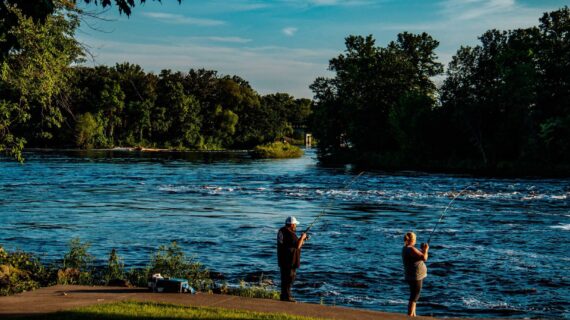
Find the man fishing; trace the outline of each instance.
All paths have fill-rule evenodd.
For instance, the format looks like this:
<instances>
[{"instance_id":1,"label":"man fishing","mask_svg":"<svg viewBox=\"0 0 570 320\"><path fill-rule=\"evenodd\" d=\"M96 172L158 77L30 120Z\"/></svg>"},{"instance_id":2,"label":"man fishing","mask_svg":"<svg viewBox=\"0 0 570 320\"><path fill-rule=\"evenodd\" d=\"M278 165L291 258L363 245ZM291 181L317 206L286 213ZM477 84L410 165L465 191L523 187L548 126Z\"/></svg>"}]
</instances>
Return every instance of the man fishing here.
<instances>
[{"instance_id":1,"label":"man fishing","mask_svg":"<svg viewBox=\"0 0 570 320\"><path fill-rule=\"evenodd\" d=\"M296 229L298 222L296 218L291 216L286 219L285 226L280 229L277 236L277 244L278 264L280 268L281 278L281 293L280 297L281 301L295 302L291 294L291 288L296 276L296 271L300 266L300 261L301 249L307 237L306 233L302 233L300 239L296 234Z\"/></svg>"}]
</instances>

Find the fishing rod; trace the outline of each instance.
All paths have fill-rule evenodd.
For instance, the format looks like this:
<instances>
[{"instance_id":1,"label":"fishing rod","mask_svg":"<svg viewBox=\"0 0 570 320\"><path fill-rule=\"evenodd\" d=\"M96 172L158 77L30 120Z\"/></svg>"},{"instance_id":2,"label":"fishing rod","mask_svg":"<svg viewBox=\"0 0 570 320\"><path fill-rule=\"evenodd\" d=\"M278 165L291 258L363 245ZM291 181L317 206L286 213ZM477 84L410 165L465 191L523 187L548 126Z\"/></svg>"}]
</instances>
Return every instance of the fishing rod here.
<instances>
[{"instance_id":1,"label":"fishing rod","mask_svg":"<svg viewBox=\"0 0 570 320\"><path fill-rule=\"evenodd\" d=\"M306 229L304 232L306 235L312 227L321 217L325 215L327 211L332 205L334 201L334 198L329 201L329 202L325 208L318 214L312 222ZM355 177L346 185L340 190L345 190L349 188L365 171L362 171Z\"/></svg>"},{"instance_id":2,"label":"fishing rod","mask_svg":"<svg viewBox=\"0 0 570 320\"><path fill-rule=\"evenodd\" d=\"M478 185L478 183L475 183L471 184L466 187L453 197L451 201L450 201L440 217L434 228L430 234L427 243L429 245L431 238L431 237L440 223L443 219L448 209L450 208L454 201L466 191L471 188Z\"/></svg>"}]
</instances>

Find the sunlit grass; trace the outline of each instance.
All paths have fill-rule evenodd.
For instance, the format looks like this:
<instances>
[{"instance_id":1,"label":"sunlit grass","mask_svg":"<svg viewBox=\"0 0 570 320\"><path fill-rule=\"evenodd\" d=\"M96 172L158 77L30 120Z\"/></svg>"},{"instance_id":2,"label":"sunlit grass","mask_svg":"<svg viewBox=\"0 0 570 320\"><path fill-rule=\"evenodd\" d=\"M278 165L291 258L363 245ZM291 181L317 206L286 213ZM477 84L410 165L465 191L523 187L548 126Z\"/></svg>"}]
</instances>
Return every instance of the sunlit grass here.
<instances>
[{"instance_id":1,"label":"sunlit grass","mask_svg":"<svg viewBox=\"0 0 570 320\"><path fill-rule=\"evenodd\" d=\"M303 150L296 146L292 145L288 143L276 142L271 143L255 147L253 151L253 156L259 158L297 158L303 156Z\"/></svg>"},{"instance_id":2,"label":"sunlit grass","mask_svg":"<svg viewBox=\"0 0 570 320\"><path fill-rule=\"evenodd\" d=\"M103 304L97 305L35 317L31 317L26 319L68 320L75 319L106 319L119 320L142 319L206 319L210 320L217 319L248 319L271 320L316 320L317 318L294 316L283 314L264 313L220 308L200 307L191 307L168 304L145 302L134 302L130 301L108 304Z\"/></svg>"}]
</instances>

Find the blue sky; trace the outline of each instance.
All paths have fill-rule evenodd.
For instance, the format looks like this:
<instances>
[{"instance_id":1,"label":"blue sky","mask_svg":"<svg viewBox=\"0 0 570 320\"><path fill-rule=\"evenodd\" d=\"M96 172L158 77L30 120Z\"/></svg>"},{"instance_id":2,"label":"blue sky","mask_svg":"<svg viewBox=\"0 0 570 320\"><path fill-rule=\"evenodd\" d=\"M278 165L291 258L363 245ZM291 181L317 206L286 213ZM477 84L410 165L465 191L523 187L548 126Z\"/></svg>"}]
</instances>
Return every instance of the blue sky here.
<instances>
[{"instance_id":1,"label":"blue sky","mask_svg":"<svg viewBox=\"0 0 570 320\"><path fill-rule=\"evenodd\" d=\"M245 0L183 0L180 5L174 0L164 0L160 3L147 0L146 4L137 6L130 17L119 15L117 9L104 10L91 4L83 7L88 11L99 13L103 19L85 18L77 35L95 57L87 65L111 65L125 61L141 65L147 71L158 72L163 69L186 71L192 68L216 69L220 74L238 75L245 79L261 94L285 92L297 97L313 98L308 86L319 76L333 76L327 69L329 60L344 51L344 38L349 35L373 35L378 46L383 46L395 39L399 32L428 32L441 43L437 51L440 62L447 64L460 45L475 45L479 35L490 29L510 29L536 25L543 12L555 10L569 3L568 1L550 0L436 0L283 0L267 1Z\"/></svg>"}]
</instances>

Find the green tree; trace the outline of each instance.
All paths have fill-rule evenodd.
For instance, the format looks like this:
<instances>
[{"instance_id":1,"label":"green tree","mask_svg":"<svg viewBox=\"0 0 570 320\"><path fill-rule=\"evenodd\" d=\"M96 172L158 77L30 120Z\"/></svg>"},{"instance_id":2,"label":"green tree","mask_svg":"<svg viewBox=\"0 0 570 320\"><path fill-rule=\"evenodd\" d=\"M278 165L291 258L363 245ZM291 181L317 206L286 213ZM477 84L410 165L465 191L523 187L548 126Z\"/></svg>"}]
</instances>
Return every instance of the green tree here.
<instances>
[{"instance_id":1,"label":"green tree","mask_svg":"<svg viewBox=\"0 0 570 320\"><path fill-rule=\"evenodd\" d=\"M114 280L121 280L125 279L125 271L124 264L121 258L117 253L114 248L110 253L106 270L104 272L103 278L107 285Z\"/></svg>"},{"instance_id":2,"label":"green tree","mask_svg":"<svg viewBox=\"0 0 570 320\"><path fill-rule=\"evenodd\" d=\"M104 87L100 94L100 118L105 120L103 123L106 136L111 146L115 145L116 138L115 129L121 126L122 122L122 118L121 118L124 107L124 103L125 95L119 83L115 81L110 81L109 83L105 83Z\"/></svg>"},{"instance_id":3,"label":"green tree","mask_svg":"<svg viewBox=\"0 0 570 320\"><path fill-rule=\"evenodd\" d=\"M228 147L232 146L249 148L252 147L260 142L260 133L258 127L258 119L261 111L259 95L251 87L247 81L237 76L231 77L227 76L220 79L217 84L218 94L217 105L222 106L224 110L221 114L216 106L214 117L218 119L218 123L223 125L225 129L218 131L223 137L224 145ZM232 125L233 119L238 120L236 124ZM229 129L235 126L235 132Z\"/></svg>"},{"instance_id":4,"label":"green tree","mask_svg":"<svg viewBox=\"0 0 570 320\"><path fill-rule=\"evenodd\" d=\"M174 84L169 90L168 103L173 116L173 123L170 135L174 144L181 146L195 148L199 148L203 142L200 133L201 118L200 113L200 104L194 97L185 93L182 83L179 82Z\"/></svg>"},{"instance_id":5,"label":"green tree","mask_svg":"<svg viewBox=\"0 0 570 320\"><path fill-rule=\"evenodd\" d=\"M329 68L337 74L331 79L318 78L311 87L316 97L312 129L319 142L319 157L324 158L338 158L349 157L358 161L358 157L366 157L370 156L388 158L403 152L411 152L409 148L401 148L397 137L392 131L406 120L398 117L416 113L415 108L426 109L426 102L428 111L435 106L436 90L431 78L442 72L442 65L436 61L435 50L439 43L426 33L418 35L403 33L385 48L375 46L373 37L350 36L346 38L346 52L331 60ZM420 105L410 104L406 97L412 97L417 101L423 101Z\"/></svg>"},{"instance_id":6,"label":"green tree","mask_svg":"<svg viewBox=\"0 0 570 320\"><path fill-rule=\"evenodd\" d=\"M502 163L513 163L517 161L534 161L538 155L537 138L536 132L543 128L533 119L542 117L543 105L540 98L542 85L551 81L540 67L540 54L542 50L541 37L537 28L529 28L509 31L490 30L480 37L481 45L461 48L454 57L448 69L448 76L442 88L442 106L453 116L456 133L465 135L465 139L476 149L482 166L492 168ZM552 110L552 103L547 109ZM470 158L469 152L464 157Z\"/></svg>"},{"instance_id":7,"label":"green tree","mask_svg":"<svg viewBox=\"0 0 570 320\"><path fill-rule=\"evenodd\" d=\"M223 148L232 144L233 142L233 137L236 132L236 125L238 124L239 116L230 110L228 109L224 109L221 105L217 105L214 112L213 116L213 120L215 125L215 129L212 136L208 138L210 138L209 144L214 148Z\"/></svg>"},{"instance_id":8,"label":"green tree","mask_svg":"<svg viewBox=\"0 0 570 320\"><path fill-rule=\"evenodd\" d=\"M262 140L266 141L293 135L292 119L301 121L302 115L296 114L298 105L294 98L288 94L284 93L277 93L263 96L261 99L261 105L262 113L257 122L257 128L259 129Z\"/></svg>"},{"instance_id":9,"label":"green tree","mask_svg":"<svg viewBox=\"0 0 570 320\"><path fill-rule=\"evenodd\" d=\"M551 162L560 163L570 163L570 102L570 66L568 62L570 58L570 8L566 6L558 10L544 14L540 19L539 29L540 35L538 50L536 50L536 58L540 76L537 82L537 101L534 120L538 129L542 155Z\"/></svg>"},{"instance_id":10,"label":"green tree","mask_svg":"<svg viewBox=\"0 0 570 320\"><path fill-rule=\"evenodd\" d=\"M121 88L125 95L125 106L121 116L121 131L118 137L119 141L128 145L134 145L138 144L145 145L150 136L152 108L157 98L156 87L158 79L154 74L148 74L138 65L127 63L122 63L115 66L112 70L116 76Z\"/></svg>"},{"instance_id":11,"label":"green tree","mask_svg":"<svg viewBox=\"0 0 570 320\"><path fill-rule=\"evenodd\" d=\"M3 54L0 59L0 151L22 160L21 151L26 141L18 131L23 132L30 131L30 126L36 138L50 139L53 128L59 128L63 120L62 106L69 75L67 71L70 64L79 60L82 54L81 48L73 36L79 22L76 12L70 11L65 11L61 5L56 6L55 12L43 21L39 21L25 15L20 8L6 2L0 8L0 14L11 19L0 19L0 31L4 36L8 34L17 40L17 50L11 50Z\"/></svg>"},{"instance_id":12,"label":"green tree","mask_svg":"<svg viewBox=\"0 0 570 320\"><path fill-rule=\"evenodd\" d=\"M87 113L80 115L77 119L75 130L76 134L76 145L81 148L85 148L88 149L94 146L99 144L104 135L103 132L103 127L99 124L97 120L91 113L87 112Z\"/></svg>"},{"instance_id":13,"label":"green tree","mask_svg":"<svg viewBox=\"0 0 570 320\"><path fill-rule=\"evenodd\" d=\"M163 70L159 76L159 80L157 86L157 99L153 113L155 121L154 122L153 130L162 142L171 145L194 148L200 148L203 143L203 139L200 131L202 124L201 106L198 100L184 88L185 78L183 74L179 72L173 73L169 70Z\"/></svg>"}]
</instances>

